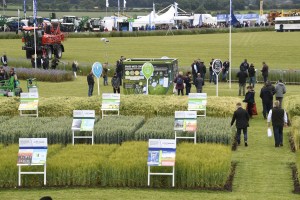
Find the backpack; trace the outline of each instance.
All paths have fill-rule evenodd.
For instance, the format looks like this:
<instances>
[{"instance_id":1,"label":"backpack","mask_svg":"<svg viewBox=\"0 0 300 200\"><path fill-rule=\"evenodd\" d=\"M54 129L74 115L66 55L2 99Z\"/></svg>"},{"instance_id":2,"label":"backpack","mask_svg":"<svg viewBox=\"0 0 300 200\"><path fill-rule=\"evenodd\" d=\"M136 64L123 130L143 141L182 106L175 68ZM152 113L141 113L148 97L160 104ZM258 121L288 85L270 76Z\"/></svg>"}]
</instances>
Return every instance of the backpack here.
<instances>
[{"instance_id":1,"label":"backpack","mask_svg":"<svg viewBox=\"0 0 300 200\"><path fill-rule=\"evenodd\" d=\"M181 77L177 77L177 82L175 82L179 85L182 85L183 83L183 79Z\"/></svg>"}]
</instances>

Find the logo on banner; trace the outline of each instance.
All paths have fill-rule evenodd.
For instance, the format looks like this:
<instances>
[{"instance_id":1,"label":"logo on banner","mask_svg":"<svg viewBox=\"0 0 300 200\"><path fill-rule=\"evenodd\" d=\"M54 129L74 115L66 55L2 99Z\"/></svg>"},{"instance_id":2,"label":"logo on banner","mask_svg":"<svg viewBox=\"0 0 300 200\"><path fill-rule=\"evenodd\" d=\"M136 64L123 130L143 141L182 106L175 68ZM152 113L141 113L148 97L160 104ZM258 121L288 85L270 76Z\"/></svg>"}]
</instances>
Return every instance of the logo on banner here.
<instances>
[{"instance_id":1,"label":"logo on banner","mask_svg":"<svg viewBox=\"0 0 300 200\"><path fill-rule=\"evenodd\" d=\"M92 71L95 77L96 75L96 78L100 78L101 74L102 74L102 70L103 68L101 63L97 62L95 62L92 67Z\"/></svg>"},{"instance_id":2,"label":"logo on banner","mask_svg":"<svg viewBox=\"0 0 300 200\"><path fill-rule=\"evenodd\" d=\"M212 69L218 76L221 71L222 69L222 61L219 59L215 59L212 64Z\"/></svg>"},{"instance_id":3,"label":"logo on banner","mask_svg":"<svg viewBox=\"0 0 300 200\"><path fill-rule=\"evenodd\" d=\"M149 79L152 75L154 71L154 68L152 64L148 62L146 62L142 67L142 71L144 76L145 76L146 79Z\"/></svg>"}]
</instances>

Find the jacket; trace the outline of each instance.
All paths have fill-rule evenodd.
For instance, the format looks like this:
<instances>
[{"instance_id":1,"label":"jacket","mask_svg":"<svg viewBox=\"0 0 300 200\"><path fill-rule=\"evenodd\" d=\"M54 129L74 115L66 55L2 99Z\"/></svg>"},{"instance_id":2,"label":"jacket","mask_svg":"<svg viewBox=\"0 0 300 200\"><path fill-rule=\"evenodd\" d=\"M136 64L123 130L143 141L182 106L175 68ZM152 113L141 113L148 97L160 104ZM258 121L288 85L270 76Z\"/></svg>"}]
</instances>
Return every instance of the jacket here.
<instances>
[{"instance_id":1,"label":"jacket","mask_svg":"<svg viewBox=\"0 0 300 200\"><path fill-rule=\"evenodd\" d=\"M232 126L236 120L236 127L239 128L245 128L249 127L249 115L247 111L241 107L239 107L234 113L232 118L231 125Z\"/></svg>"},{"instance_id":2,"label":"jacket","mask_svg":"<svg viewBox=\"0 0 300 200\"><path fill-rule=\"evenodd\" d=\"M239 83L241 84L245 84L246 82L246 80L248 76L247 72L243 71L239 71L237 74L238 80L239 78Z\"/></svg>"},{"instance_id":3,"label":"jacket","mask_svg":"<svg viewBox=\"0 0 300 200\"><path fill-rule=\"evenodd\" d=\"M273 101L273 95L271 90L266 86L265 86L261 89L260 94L260 98L261 98L263 103L272 103Z\"/></svg>"},{"instance_id":4,"label":"jacket","mask_svg":"<svg viewBox=\"0 0 300 200\"><path fill-rule=\"evenodd\" d=\"M243 102L250 103L255 103L255 93L252 89L252 91L249 92L249 91L246 93L245 98L243 101Z\"/></svg>"},{"instance_id":5,"label":"jacket","mask_svg":"<svg viewBox=\"0 0 300 200\"><path fill-rule=\"evenodd\" d=\"M113 88L117 89L118 88L120 87L120 79L116 76L114 76L111 80L111 81Z\"/></svg>"},{"instance_id":6,"label":"jacket","mask_svg":"<svg viewBox=\"0 0 300 200\"><path fill-rule=\"evenodd\" d=\"M275 93L276 97L283 97L286 92L286 88L284 84L285 83L279 82L275 87L276 95Z\"/></svg>"},{"instance_id":7,"label":"jacket","mask_svg":"<svg viewBox=\"0 0 300 200\"><path fill-rule=\"evenodd\" d=\"M261 69L262 75L263 76L267 77L268 75L268 66L265 64L264 63L262 70Z\"/></svg>"},{"instance_id":8,"label":"jacket","mask_svg":"<svg viewBox=\"0 0 300 200\"><path fill-rule=\"evenodd\" d=\"M250 77L255 77L255 72L256 74L255 68L250 66L248 70L249 76Z\"/></svg>"},{"instance_id":9,"label":"jacket","mask_svg":"<svg viewBox=\"0 0 300 200\"><path fill-rule=\"evenodd\" d=\"M88 85L94 85L95 81L94 83L94 79L93 74L88 74L87 79Z\"/></svg>"},{"instance_id":10,"label":"jacket","mask_svg":"<svg viewBox=\"0 0 300 200\"><path fill-rule=\"evenodd\" d=\"M176 89L184 89L184 80L185 80L183 76L182 75L178 75L175 79L174 82L176 85ZM182 80L182 84L178 84L177 81L180 77Z\"/></svg>"},{"instance_id":11,"label":"jacket","mask_svg":"<svg viewBox=\"0 0 300 200\"><path fill-rule=\"evenodd\" d=\"M195 83L194 83L197 89L202 89L203 83L203 78L199 77L198 76L195 80Z\"/></svg>"}]
</instances>

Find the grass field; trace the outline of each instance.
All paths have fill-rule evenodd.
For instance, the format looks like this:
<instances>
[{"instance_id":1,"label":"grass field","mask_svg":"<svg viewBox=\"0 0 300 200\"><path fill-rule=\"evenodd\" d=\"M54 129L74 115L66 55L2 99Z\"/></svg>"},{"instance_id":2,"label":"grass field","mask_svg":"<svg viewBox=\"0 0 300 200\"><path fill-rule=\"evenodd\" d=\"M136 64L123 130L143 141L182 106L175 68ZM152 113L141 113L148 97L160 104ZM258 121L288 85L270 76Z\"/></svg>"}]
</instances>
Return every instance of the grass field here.
<instances>
[{"instance_id":1,"label":"grass field","mask_svg":"<svg viewBox=\"0 0 300 200\"><path fill-rule=\"evenodd\" d=\"M211 58L220 58L222 61L228 59L229 45L229 34L204 34L202 35L163 36L149 37L134 37L130 38L126 37L113 37L109 38L110 42L106 45L101 42L99 38L69 38L64 43L65 51L61 60L70 63L74 60L78 61L79 65L91 66L92 63L96 61L104 62L108 61L113 68L116 61L122 55L128 58L159 58L163 56L178 58L180 67L186 66L190 66L194 59L200 58L205 61L206 66L208 66ZM270 69L300 69L300 58L297 53L300 51L300 45L295 45L299 42L300 32L288 32L284 33L270 32L259 32L255 33L236 33L232 34L232 58L233 68L237 68L246 57L249 63L253 63L257 69L261 69L263 60L269 65ZM9 60L23 60L29 63L31 62L25 59L25 51L21 51L22 42L19 40L1 40L0 53L6 52Z\"/></svg>"}]
</instances>

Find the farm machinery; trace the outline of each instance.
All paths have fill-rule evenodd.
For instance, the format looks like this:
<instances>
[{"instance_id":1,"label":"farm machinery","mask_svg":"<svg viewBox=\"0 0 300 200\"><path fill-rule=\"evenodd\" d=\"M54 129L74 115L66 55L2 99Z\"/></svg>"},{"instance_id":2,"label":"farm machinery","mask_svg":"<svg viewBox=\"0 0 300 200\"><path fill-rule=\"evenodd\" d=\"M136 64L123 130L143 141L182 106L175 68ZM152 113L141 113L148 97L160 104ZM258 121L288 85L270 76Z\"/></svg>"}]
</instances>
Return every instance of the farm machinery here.
<instances>
[{"instance_id":1,"label":"farm machinery","mask_svg":"<svg viewBox=\"0 0 300 200\"><path fill-rule=\"evenodd\" d=\"M30 59L34 55L35 51L34 32L36 35L36 46L37 56L45 55L50 59L52 58L52 54L54 54L56 58L61 58L62 56L62 52L64 52L64 47L62 43L64 40L64 35L60 30L60 26L59 22L43 22L43 26L34 27L30 26L27 26L23 27L22 31L23 33L22 42L24 42L24 46L22 46L22 50L26 50L26 58Z\"/></svg>"}]
</instances>

